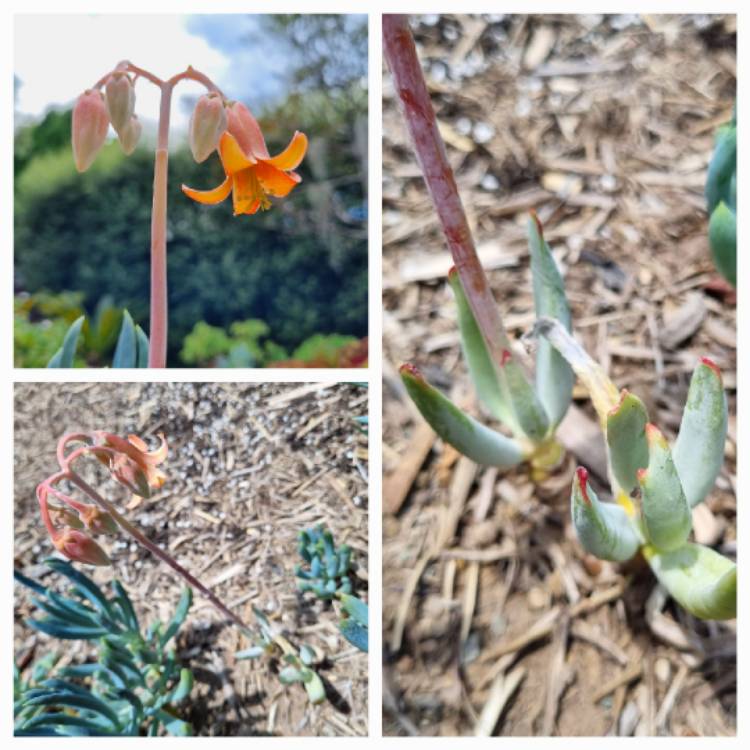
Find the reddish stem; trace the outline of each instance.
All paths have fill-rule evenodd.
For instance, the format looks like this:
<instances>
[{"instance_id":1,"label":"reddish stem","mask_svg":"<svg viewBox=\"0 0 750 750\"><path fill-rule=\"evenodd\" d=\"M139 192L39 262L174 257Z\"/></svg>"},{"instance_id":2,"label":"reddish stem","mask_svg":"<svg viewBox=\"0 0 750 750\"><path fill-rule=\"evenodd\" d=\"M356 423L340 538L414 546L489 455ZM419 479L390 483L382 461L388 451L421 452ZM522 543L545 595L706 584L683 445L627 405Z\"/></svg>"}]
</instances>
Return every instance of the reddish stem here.
<instances>
[{"instance_id":1,"label":"reddish stem","mask_svg":"<svg viewBox=\"0 0 750 750\"><path fill-rule=\"evenodd\" d=\"M501 367L507 357L504 353L511 349L498 309L476 251L471 232L436 119L406 16L385 14L383 20L384 53L393 77L402 110L426 184L437 213L470 307L496 364Z\"/></svg>"}]
</instances>

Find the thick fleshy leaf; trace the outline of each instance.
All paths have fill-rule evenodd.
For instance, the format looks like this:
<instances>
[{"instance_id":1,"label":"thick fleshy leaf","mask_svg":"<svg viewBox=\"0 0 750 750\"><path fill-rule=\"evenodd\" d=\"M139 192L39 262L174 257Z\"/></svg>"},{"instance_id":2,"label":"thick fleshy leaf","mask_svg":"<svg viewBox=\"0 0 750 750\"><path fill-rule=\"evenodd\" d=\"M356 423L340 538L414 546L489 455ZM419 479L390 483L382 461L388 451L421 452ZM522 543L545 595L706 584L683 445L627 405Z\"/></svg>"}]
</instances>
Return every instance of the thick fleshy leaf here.
<instances>
[{"instance_id":1,"label":"thick fleshy leaf","mask_svg":"<svg viewBox=\"0 0 750 750\"><path fill-rule=\"evenodd\" d=\"M321 679L317 673L311 669L304 669L304 686L310 701L314 706L325 701L326 697L325 688Z\"/></svg>"},{"instance_id":2,"label":"thick fleshy leaf","mask_svg":"<svg viewBox=\"0 0 750 750\"><path fill-rule=\"evenodd\" d=\"M616 561L625 561L634 556L638 550L641 540L634 522L622 506L611 503L601 503L588 482L588 472L579 466L573 480L571 499L571 510L573 523L580 542L586 551L601 559Z\"/></svg>"},{"instance_id":3,"label":"thick fleshy leaf","mask_svg":"<svg viewBox=\"0 0 750 750\"><path fill-rule=\"evenodd\" d=\"M105 717L115 726L119 726L119 721L117 715L110 707L107 703L92 694L83 695L79 693L63 692L52 692L44 695L33 698L28 701L28 705L43 706L68 707L78 709L83 709Z\"/></svg>"},{"instance_id":4,"label":"thick fleshy leaf","mask_svg":"<svg viewBox=\"0 0 750 750\"><path fill-rule=\"evenodd\" d=\"M540 444L548 434L550 425L547 413L534 388L529 382L520 364L510 351L504 350L500 367L500 377L504 378L505 384L504 394L506 394L508 403L512 406L516 420L524 434L534 442Z\"/></svg>"},{"instance_id":5,"label":"thick fleshy leaf","mask_svg":"<svg viewBox=\"0 0 750 750\"><path fill-rule=\"evenodd\" d=\"M513 411L504 398L501 384L494 364L483 337L466 298L459 275L454 266L449 272L448 279L455 297L463 351L471 377L481 404L494 417L507 426L517 435L520 431Z\"/></svg>"},{"instance_id":6,"label":"thick fleshy leaf","mask_svg":"<svg viewBox=\"0 0 750 750\"><path fill-rule=\"evenodd\" d=\"M191 588L185 587L182 592L181 596L174 614L170 622L160 640L162 649L166 644L178 631L185 619L193 599L193 593Z\"/></svg>"},{"instance_id":7,"label":"thick fleshy leaf","mask_svg":"<svg viewBox=\"0 0 750 750\"><path fill-rule=\"evenodd\" d=\"M548 244L543 237L542 226L535 214L531 215L528 227L535 309L537 317L548 317L556 319L570 332L571 326L571 317L563 281ZM564 416L571 402L575 376L571 367L549 341L542 339L538 345L536 355L536 390L549 418L552 428L556 427Z\"/></svg>"},{"instance_id":8,"label":"thick fleshy leaf","mask_svg":"<svg viewBox=\"0 0 750 750\"><path fill-rule=\"evenodd\" d=\"M180 671L180 679L172 694L168 697L168 702L173 703L179 703L189 696L194 684L194 680L193 673L188 668L182 668Z\"/></svg>"},{"instance_id":9,"label":"thick fleshy leaf","mask_svg":"<svg viewBox=\"0 0 750 750\"><path fill-rule=\"evenodd\" d=\"M137 343L136 368L148 368L149 340L142 328L138 325L136 325L136 339Z\"/></svg>"},{"instance_id":10,"label":"thick fleshy leaf","mask_svg":"<svg viewBox=\"0 0 750 750\"><path fill-rule=\"evenodd\" d=\"M352 618L345 618L339 622L338 626L339 630L344 638L362 652L368 652L368 628L362 625Z\"/></svg>"},{"instance_id":11,"label":"thick fleshy leaf","mask_svg":"<svg viewBox=\"0 0 750 750\"><path fill-rule=\"evenodd\" d=\"M505 469L519 464L524 459L524 454L520 446L516 441L486 427L462 411L436 389L428 384L419 371L411 365L403 365L400 370L402 379L410 396L425 419L440 437L464 455L479 464L499 467Z\"/></svg>"},{"instance_id":12,"label":"thick fleshy leaf","mask_svg":"<svg viewBox=\"0 0 750 750\"><path fill-rule=\"evenodd\" d=\"M727 402L719 369L709 358L703 358L693 372L679 432L673 451L673 458L688 504L692 507L703 501L713 486L723 463L724 449L728 423Z\"/></svg>"},{"instance_id":13,"label":"thick fleshy leaf","mask_svg":"<svg viewBox=\"0 0 750 750\"><path fill-rule=\"evenodd\" d=\"M559 321L549 317L542 317L536 322L534 330L535 334L545 337L566 360L588 391L603 428L606 427L607 416L612 409L616 408L619 401L619 395L618 390L599 364L595 362Z\"/></svg>"},{"instance_id":14,"label":"thick fleshy leaf","mask_svg":"<svg viewBox=\"0 0 750 750\"><path fill-rule=\"evenodd\" d=\"M660 582L682 607L698 618L710 620L724 620L736 617L736 564L710 548L697 544L689 543L669 552L660 552L650 545L643 547L643 554Z\"/></svg>"},{"instance_id":15,"label":"thick fleshy leaf","mask_svg":"<svg viewBox=\"0 0 750 750\"><path fill-rule=\"evenodd\" d=\"M718 271L735 287L737 283L737 261L736 257L737 245L736 216L723 200L721 201L713 211L709 222L708 235L713 258Z\"/></svg>"},{"instance_id":16,"label":"thick fleshy leaf","mask_svg":"<svg viewBox=\"0 0 750 750\"><path fill-rule=\"evenodd\" d=\"M645 428L648 421L648 414L645 406L639 398L623 389L619 405L607 414L606 435L609 447L612 470L619 485L626 493L630 493L637 485L637 470L648 467L649 457Z\"/></svg>"},{"instance_id":17,"label":"thick fleshy leaf","mask_svg":"<svg viewBox=\"0 0 750 750\"><path fill-rule=\"evenodd\" d=\"M367 627L369 615L369 607L361 600L353 595L343 594L339 597L342 605L342 609L357 622Z\"/></svg>"},{"instance_id":18,"label":"thick fleshy leaf","mask_svg":"<svg viewBox=\"0 0 750 750\"><path fill-rule=\"evenodd\" d=\"M68 368L73 367L73 364L80 332L85 320L85 316L81 316L73 322L66 333L61 347L50 360L47 365L48 368Z\"/></svg>"},{"instance_id":19,"label":"thick fleshy leaf","mask_svg":"<svg viewBox=\"0 0 750 750\"><path fill-rule=\"evenodd\" d=\"M692 527L692 518L682 485L676 469L668 443L659 430L653 424L647 424L646 431L649 453L649 466L636 472L641 491L641 506L644 525L648 540L659 550L672 550L682 545L686 541Z\"/></svg>"},{"instance_id":20,"label":"thick fleshy leaf","mask_svg":"<svg viewBox=\"0 0 750 750\"><path fill-rule=\"evenodd\" d=\"M127 309L123 313L123 318L119 336L113 359L113 368L134 368L136 365L137 349L137 343L135 325L131 316Z\"/></svg>"},{"instance_id":21,"label":"thick fleshy leaf","mask_svg":"<svg viewBox=\"0 0 750 750\"><path fill-rule=\"evenodd\" d=\"M736 170L737 142L736 123L730 123L720 128L717 132L715 149L707 172L705 193L709 213L712 213L721 200L728 202L730 198L731 182Z\"/></svg>"}]
</instances>

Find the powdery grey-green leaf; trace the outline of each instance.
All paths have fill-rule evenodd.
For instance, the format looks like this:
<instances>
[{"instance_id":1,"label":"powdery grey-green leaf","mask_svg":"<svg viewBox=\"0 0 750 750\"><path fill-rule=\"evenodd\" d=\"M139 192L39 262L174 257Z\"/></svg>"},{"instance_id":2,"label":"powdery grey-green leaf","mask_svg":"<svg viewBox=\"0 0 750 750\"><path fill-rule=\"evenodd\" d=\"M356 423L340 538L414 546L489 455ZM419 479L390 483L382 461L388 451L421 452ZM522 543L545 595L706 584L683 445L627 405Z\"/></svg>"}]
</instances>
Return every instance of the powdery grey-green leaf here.
<instances>
[{"instance_id":1,"label":"powdery grey-green leaf","mask_svg":"<svg viewBox=\"0 0 750 750\"><path fill-rule=\"evenodd\" d=\"M612 470L619 485L626 493L630 493L637 484L637 470L648 467L649 457L645 429L648 419L648 414L644 404L638 397L624 390L621 395L620 404L607 415L606 436L609 447Z\"/></svg>"},{"instance_id":2,"label":"powdery grey-green leaf","mask_svg":"<svg viewBox=\"0 0 750 750\"><path fill-rule=\"evenodd\" d=\"M712 620L724 620L736 617L736 564L710 548L697 544L689 543L669 552L659 552L650 545L643 547L643 554L660 582L680 605L698 618Z\"/></svg>"},{"instance_id":3,"label":"powdery grey-green leaf","mask_svg":"<svg viewBox=\"0 0 750 750\"><path fill-rule=\"evenodd\" d=\"M66 333L61 347L50 360L47 365L47 368L72 368L73 364L78 342L80 332L85 320L85 316L81 316L73 322Z\"/></svg>"},{"instance_id":4,"label":"powdery grey-green leaf","mask_svg":"<svg viewBox=\"0 0 750 750\"><path fill-rule=\"evenodd\" d=\"M720 273L735 287L737 283L737 262L736 258L737 242L736 214L722 200L711 214L708 230L709 241L714 262Z\"/></svg>"},{"instance_id":5,"label":"powdery grey-green leaf","mask_svg":"<svg viewBox=\"0 0 750 750\"><path fill-rule=\"evenodd\" d=\"M727 402L719 369L711 360L704 358L694 370L678 436L673 449L674 462L689 505L693 507L703 501L713 486L723 463L724 451L728 422Z\"/></svg>"},{"instance_id":6,"label":"powdery grey-green leaf","mask_svg":"<svg viewBox=\"0 0 750 750\"><path fill-rule=\"evenodd\" d=\"M571 317L563 281L548 244L544 239L541 225L536 215L532 214L528 224L528 228L535 309L537 317L547 316L557 320L570 332L571 326ZM575 376L572 369L559 352L545 339L540 339L536 354L536 389L540 400L545 409L553 429L562 420L571 402Z\"/></svg>"},{"instance_id":7,"label":"powdery grey-green leaf","mask_svg":"<svg viewBox=\"0 0 750 750\"><path fill-rule=\"evenodd\" d=\"M457 271L451 269L448 278L456 301L463 353L481 404L494 417L509 427L515 433L520 432L515 415L504 397L501 383L494 363L467 300Z\"/></svg>"},{"instance_id":8,"label":"powdery grey-green leaf","mask_svg":"<svg viewBox=\"0 0 750 750\"><path fill-rule=\"evenodd\" d=\"M641 503L644 525L649 541L659 550L671 550L680 546L686 541L692 526L692 516L667 441L654 425L648 423L646 430L649 452L649 461L648 468L639 470L637 479L641 489Z\"/></svg>"},{"instance_id":9,"label":"powdery grey-green leaf","mask_svg":"<svg viewBox=\"0 0 750 750\"><path fill-rule=\"evenodd\" d=\"M462 411L436 389L428 384L416 368L410 365L403 365L400 371L402 379L410 396L425 419L440 437L470 459L480 464L507 469L520 463L525 455L516 441L486 427Z\"/></svg>"},{"instance_id":10,"label":"powdery grey-green leaf","mask_svg":"<svg viewBox=\"0 0 750 750\"><path fill-rule=\"evenodd\" d=\"M574 476L571 497L571 510L573 523L580 542L586 551L601 559L616 561L625 561L634 556L641 544L641 540L634 523L623 508L617 504L600 502L588 482L588 472L580 466Z\"/></svg>"}]
</instances>

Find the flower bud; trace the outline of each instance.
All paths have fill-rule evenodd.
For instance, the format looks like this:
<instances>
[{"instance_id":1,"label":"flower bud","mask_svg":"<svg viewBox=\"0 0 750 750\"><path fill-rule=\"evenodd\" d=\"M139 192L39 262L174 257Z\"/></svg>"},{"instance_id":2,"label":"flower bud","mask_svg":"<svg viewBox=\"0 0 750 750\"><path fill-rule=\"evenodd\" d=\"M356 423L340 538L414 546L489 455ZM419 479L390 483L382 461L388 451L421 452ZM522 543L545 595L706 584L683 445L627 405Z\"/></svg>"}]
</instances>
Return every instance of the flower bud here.
<instances>
[{"instance_id":1,"label":"flower bud","mask_svg":"<svg viewBox=\"0 0 750 750\"><path fill-rule=\"evenodd\" d=\"M92 505L81 513L81 519L88 529L94 533L111 534L116 533L119 528L115 520L110 513L103 511L98 507Z\"/></svg>"},{"instance_id":2,"label":"flower bud","mask_svg":"<svg viewBox=\"0 0 750 750\"><path fill-rule=\"evenodd\" d=\"M141 136L142 128L141 124L137 117L133 115L125 126L125 127L117 131L119 141L123 151L126 155L130 155L135 149Z\"/></svg>"},{"instance_id":3,"label":"flower bud","mask_svg":"<svg viewBox=\"0 0 750 750\"><path fill-rule=\"evenodd\" d=\"M53 522L57 525L68 526L77 529L82 529L84 525L77 513L74 512L67 508L49 505L49 510L50 516Z\"/></svg>"},{"instance_id":4,"label":"flower bud","mask_svg":"<svg viewBox=\"0 0 750 750\"><path fill-rule=\"evenodd\" d=\"M260 126L248 108L240 102L234 102L227 109L228 122L227 130L236 140L245 154L254 158L266 159L270 158Z\"/></svg>"},{"instance_id":5,"label":"flower bud","mask_svg":"<svg viewBox=\"0 0 750 750\"><path fill-rule=\"evenodd\" d=\"M103 96L99 90L88 90L79 96L74 107L72 117L72 142L75 164L78 171L83 172L87 170L93 162L98 152L105 142L109 123L109 118Z\"/></svg>"},{"instance_id":6,"label":"flower bud","mask_svg":"<svg viewBox=\"0 0 750 750\"><path fill-rule=\"evenodd\" d=\"M135 91L131 79L126 73L116 71L108 80L105 87L106 99L106 107L113 126L118 133L128 125L133 114L135 101Z\"/></svg>"},{"instance_id":7,"label":"flower bud","mask_svg":"<svg viewBox=\"0 0 750 750\"><path fill-rule=\"evenodd\" d=\"M119 454L111 461L110 470L113 478L117 481L125 486L128 490L141 497L148 498L151 496L151 490L146 473L137 463L126 455Z\"/></svg>"},{"instance_id":8,"label":"flower bud","mask_svg":"<svg viewBox=\"0 0 750 750\"><path fill-rule=\"evenodd\" d=\"M111 560L100 546L86 534L66 526L62 532L54 541L55 546L60 552L71 560L98 566L111 565Z\"/></svg>"},{"instance_id":9,"label":"flower bud","mask_svg":"<svg viewBox=\"0 0 750 750\"><path fill-rule=\"evenodd\" d=\"M218 94L213 93L200 97L191 116L189 127L189 142L192 153L196 162L200 163L206 160L211 153L217 148L221 135L226 131L228 122L227 114L221 98Z\"/></svg>"}]
</instances>

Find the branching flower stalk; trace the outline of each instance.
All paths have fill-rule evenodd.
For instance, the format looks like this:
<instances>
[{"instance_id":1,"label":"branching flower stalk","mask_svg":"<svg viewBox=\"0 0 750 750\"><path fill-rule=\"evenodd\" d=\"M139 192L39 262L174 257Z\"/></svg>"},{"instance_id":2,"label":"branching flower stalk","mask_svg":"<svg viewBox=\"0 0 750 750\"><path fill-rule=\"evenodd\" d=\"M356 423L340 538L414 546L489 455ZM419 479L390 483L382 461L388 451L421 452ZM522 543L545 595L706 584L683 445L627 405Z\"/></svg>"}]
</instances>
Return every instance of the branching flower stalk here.
<instances>
[{"instance_id":1,"label":"branching flower stalk","mask_svg":"<svg viewBox=\"0 0 750 750\"><path fill-rule=\"evenodd\" d=\"M233 193L234 214L253 214L271 207L268 196L285 197L302 179L293 171L301 162L307 150L307 137L297 131L287 149L275 157L270 157L260 127L248 108L243 103L227 101L219 88L209 77L191 67L165 80L127 61L123 61L80 95L74 107L72 121L72 144L76 167L81 173L89 168L105 141L110 123L115 130L124 152L129 155L135 149L141 134L141 125L134 112L136 83L140 77L158 87L161 93L154 175L151 230L151 261L150 318L148 367L166 367L168 313L166 240L169 127L173 89L183 80L191 80L203 85L208 93L200 98L191 117L189 139L194 158L200 164L218 149L226 176L224 183L214 190L202 191L182 186L183 192L197 202L211 204L220 202Z\"/></svg>"},{"instance_id":2,"label":"branching flower stalk","mask_svg":"<svg viewBox=\"0 0 750 750\"><path fill-rule=\"evenodd\" d=\"M545 342L537 350L535 385L530 382L521 361L514 353L476 249L431 102L406 16L386 14L383 18L384 51L413 146L455 265L448 277L456 299L464 353L483 408L512 431L513 439L489 429L464 413L429 385L412 364L401 367L402 380L418 408L440 437L477 463L507 468L528 460L540 475L558 463L563 453L553 434L571 402L573 372L561 356ZM562 280L537 217L533 213L529 221L529 236L536 314L552 316L570 328L570 313Z\"/></svg>"},{"instance_id":3,"label":"branching flower stalk","mask_svg":"<svg viewBox=\"0 0 750 750\"><path fill-rule=\"evenodd\" d=\"M112 534L122 530L171 568L192 587L199 591L228 619L250 638L255 638L252 630L207 587L166 552L150 540L111 503L85 481L75 470L74 463L84 457L95 457L108 468L113 479L140 497L149 497L153 490L162 486L165 476L158 467L167 457L167 445L162 435L159 449L149 452L145 443L133 434L126 439L103 431L96 431L89 433L69 433L58 441L57 458L60 470L39 484L36 491L42 519L53 543L60 552L71 560L93 565L110 565L111 560L90 534ZM83 502L62 491L59 486L66 480L83 492L91 502ZM71 444L84 443L70 450Z\"/></svg>"}]
</instances>

